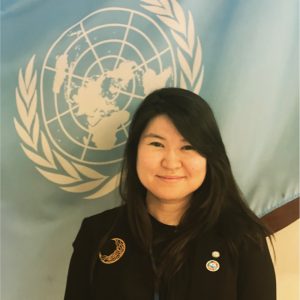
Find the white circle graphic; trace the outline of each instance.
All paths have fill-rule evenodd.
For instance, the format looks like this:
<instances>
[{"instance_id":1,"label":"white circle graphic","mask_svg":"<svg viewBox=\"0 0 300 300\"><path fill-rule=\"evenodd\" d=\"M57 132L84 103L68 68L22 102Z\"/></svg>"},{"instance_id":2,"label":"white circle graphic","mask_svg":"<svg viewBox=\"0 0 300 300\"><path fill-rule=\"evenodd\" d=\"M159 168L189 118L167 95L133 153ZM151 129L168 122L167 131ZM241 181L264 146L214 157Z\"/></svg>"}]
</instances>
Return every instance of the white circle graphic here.
<instances>
[{"instance_id":1,"label":"white circle graphic","mask_svg":"<svg viewBox=\"0 0 300 300\"><path fill-rule=\"evenodd\" d=\"M97 10L67 30L58 38L49 50L44 61L41 74L41 105L43 120L48 136L53 144L59 151L72 160L93 165L109 165L122 159L123 147L127 137L127 130L130 123L131 117L137 106L151 90L156 77L160 82L161 87L177 83L175 58L173 49L167 36L159 25L147 15L140 12L124 8L114 7Z\"/></svg>"},{"instance_id":2,"label":"white circle graphic","mask_svg":"<svg viewBox=\"0 0 300 300\"><path fill-rule=\"evenodd\" d=\"M142 6L154 19L142 13L132 10L118 7L102 9L94 12L62 33L49 49L42 66L40 80L36 76L34 54L23 71L20 67L16 92L16 101L19 117L14 119L16 131L21 139L21 147L28 158L36 164L36 169L46 178L67 192L82 193L85 199L98 199L114 190L119 183L120 178L119 163L122 158L124 144L127 138L127 132L131 117L137 106L150 91L166 86L177 86L199 92L203 82L204 70L202 63L202 52L200 40L196 35L194 21L190 11L186 14L177 1L170 0L162 3L150 3ZM167 36L158 24L162 25L172 37L172 46ZM39 98L42 104L36 104ZM41 113L43 122L39 122ZM40 97L36 94L39 89Z\"/></svg>"}]
</instances>

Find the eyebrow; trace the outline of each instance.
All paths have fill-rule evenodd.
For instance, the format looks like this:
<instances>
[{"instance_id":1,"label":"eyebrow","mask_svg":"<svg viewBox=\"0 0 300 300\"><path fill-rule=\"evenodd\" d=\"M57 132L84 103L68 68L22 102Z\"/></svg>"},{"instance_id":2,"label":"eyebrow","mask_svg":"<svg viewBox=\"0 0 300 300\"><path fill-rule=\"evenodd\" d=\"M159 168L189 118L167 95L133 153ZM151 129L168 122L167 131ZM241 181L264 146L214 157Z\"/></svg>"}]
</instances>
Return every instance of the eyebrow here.
<instances>
[{"instance_id":1,"label":"eyebrow","mask_svg":"<svg viewBox=\"0 0 300 300\"><path fill-rule=\"evenodd\" d=\"M163 140L165 140L167 139L157 134L153 133L149 133L145 135L144 134L143 138L155 138ZM187 142L187 140L183 138L181 141L183 142Z\"/></svg>"},{"instance_id":2,"label":"eyebrow","mask_svg":"<svg viewBox=\"0 0 300 300\"><path fill-rule=\"evenodd\" d=\"M165 138L157 134L151 133L144 135L143 138L156 138L160 139L165 140Z\"/></svg>"}]
</instances>

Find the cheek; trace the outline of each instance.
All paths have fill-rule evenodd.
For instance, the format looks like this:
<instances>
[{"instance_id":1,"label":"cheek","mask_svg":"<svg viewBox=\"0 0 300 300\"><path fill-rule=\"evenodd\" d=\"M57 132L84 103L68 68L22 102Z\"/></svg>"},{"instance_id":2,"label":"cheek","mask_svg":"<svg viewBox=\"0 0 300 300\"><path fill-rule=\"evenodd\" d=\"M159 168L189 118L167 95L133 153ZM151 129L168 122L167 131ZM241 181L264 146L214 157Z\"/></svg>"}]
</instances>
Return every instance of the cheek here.
<instances>
[{"instance_id":1,"label":"cheek","mask_svg":"<svg viewBox=\"0 0 300 300\"><path fill-rule=\"evenodd\" d=\"M141 154L140 156L138 151L137 156L136 168L138 176L141 180L140 175L142 172L142 166L143 166Z\"/></svg>"},{"instance_id":2,"label":"cheek","mask_svg":"<svg viewBox=\"0 0 300 300\"><path fill-rule=\"evenodd\" d=\"M141 147L142 148L138 150L137 157L137 165L136 163L137 173L139 178L142 182L142 178L152 169L154 165L153 160L153 155Z\"/></svg>"},{"instance_id":3,"label":"cheek","mask_svg":"<svg viewBox=\"0 0 300 300\"><path fill-rule=\"evenodd\" d=\"M206 175L207 166L206 159L201 157L202 158L197 157L199 158L192 159L190 162L190 174L202 182L204 179Z\"/></svg>"}]
</instances>

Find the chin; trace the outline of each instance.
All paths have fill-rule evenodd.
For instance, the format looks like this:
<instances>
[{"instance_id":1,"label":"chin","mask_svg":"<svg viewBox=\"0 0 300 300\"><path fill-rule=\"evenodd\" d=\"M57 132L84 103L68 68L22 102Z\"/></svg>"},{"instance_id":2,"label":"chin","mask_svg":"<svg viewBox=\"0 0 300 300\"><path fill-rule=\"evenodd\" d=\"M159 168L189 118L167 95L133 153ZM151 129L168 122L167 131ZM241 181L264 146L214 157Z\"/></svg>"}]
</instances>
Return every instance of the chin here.
<instances>
[{"instance_id":1,"label":"chin","mask_svg":"<svg viewBox=\"0 0 300 300\"><path fill-rule=\"evenodd\" d=\"M180 197L181 196L174 197L174 192L173 195L154 195L155 198L160 201L167 202L171 202L184 201L182 200L186 201L190 198L188 196L184 196Z\"/></svg>"}]
</instances>

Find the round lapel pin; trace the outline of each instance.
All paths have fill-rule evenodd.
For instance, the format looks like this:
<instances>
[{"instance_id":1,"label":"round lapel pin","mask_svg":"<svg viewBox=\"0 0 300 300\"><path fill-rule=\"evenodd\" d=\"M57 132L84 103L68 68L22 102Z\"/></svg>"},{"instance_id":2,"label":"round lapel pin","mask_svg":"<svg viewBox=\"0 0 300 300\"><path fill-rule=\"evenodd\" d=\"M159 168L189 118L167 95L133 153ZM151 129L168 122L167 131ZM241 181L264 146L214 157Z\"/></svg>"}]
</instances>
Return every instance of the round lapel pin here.
<instances>
[{"instance_id":1,"label":"round lapel pin","mask_svg":"<svg viewBox=\"0 0 300 300\"><path fill-rule=\"evenodd\" d=\"M220 266L219 262L215 260L209 260L206 264L206 266L207 270L211 272L215 272L219 270Z\"/></svg>"},{"instance_id":2,"label":"round lapel pin","mask_svg":"<svg viewBox=\"0 0 300 300\"><path fill-rule=\"evenodd\" d=\"M212 257L215 258L219 258L220 256L220 252L218 251L213 251L212 253Z\"/></svg>"}]
</instances>

